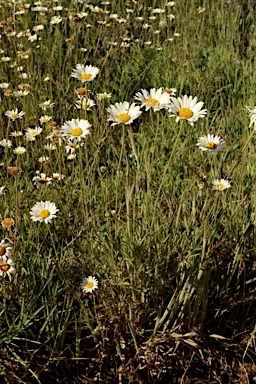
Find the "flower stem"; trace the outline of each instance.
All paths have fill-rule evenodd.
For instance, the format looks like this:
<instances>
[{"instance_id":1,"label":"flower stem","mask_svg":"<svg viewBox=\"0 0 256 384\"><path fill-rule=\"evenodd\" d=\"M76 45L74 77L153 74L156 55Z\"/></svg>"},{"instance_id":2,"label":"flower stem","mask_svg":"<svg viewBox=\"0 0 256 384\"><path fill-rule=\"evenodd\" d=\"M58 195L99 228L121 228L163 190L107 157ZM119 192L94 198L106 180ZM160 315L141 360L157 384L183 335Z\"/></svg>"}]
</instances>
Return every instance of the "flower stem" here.
<instances>
[{"instance_id":1,"label":"flower stem","mask_svg":"<svg viewBox=\"0 0 256 384\"><path fill-rule=\"evenodd\" d=\"M155 219L155 214L158 202L159 202L159 200L162 188L165 181L165 177L170 165L173 155L175 152L180 136L183 129L184 121L185 120L181 120L180 128L174 144L169 158L164 170L162 177L162 180L159 186L157 195L154 206L152 214L152 225Z\"/></svg>"}]
</instances>

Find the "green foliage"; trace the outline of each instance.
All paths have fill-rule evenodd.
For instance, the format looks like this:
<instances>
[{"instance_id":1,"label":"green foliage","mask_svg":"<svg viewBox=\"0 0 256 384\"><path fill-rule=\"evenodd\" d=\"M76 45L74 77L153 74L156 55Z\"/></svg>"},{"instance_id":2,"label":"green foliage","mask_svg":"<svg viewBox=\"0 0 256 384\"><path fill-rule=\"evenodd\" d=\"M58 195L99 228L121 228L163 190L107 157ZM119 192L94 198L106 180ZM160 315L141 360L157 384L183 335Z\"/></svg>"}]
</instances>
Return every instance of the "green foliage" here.
<instances>
[{"instance_id":1,"label":"green foliage","mask_svg":"<svg viewBox=\"0 0 256 384\"><path fill-rule=\"evenodd\" d=\"M0 372L7 382L40 382L41 377L54 378L53 366L60 365L59 374L73 381L73 374L86 369L86 377L93 377L88 361L106 376L106 365L114 369L113 377L117 376L117 368L124 363L142 367L145 351L160 343L174 346L178 338L183 346L197 351L198 343L184 334L196 331L201 338L210 333L229 338L232 345L241 342L235 336L252 332L256 316L251 310L255 285L255 254L254 233L255 211L255 137L245 107L255 105L254 56L255 46L254 5L251 1L235 2L220 0L214 2L179 1L172 7L165 7L165 2L126 3L121 1L110 2L109 11L127 19L124 24L109 18L108 14L93 12L83 4L72 1L59 1L64 10L53 12L51 2L43 1L50 11L41 13L29 10L13 19L13 2L1 3L0 20L8 22L1 30L2 56L12 60L0 63L0 79L11 84L7 87L17 92L19 83L28 83L30 93L23 97L5 96L5 89L1 89L1 139L11 139L13 148L0 147L1 167L0 185L6 185L7 193L1 196L1 219L12 216L16 222L14 229L1 228L1 236L12 244L12 258L16 264L16 274L10 279L1 277L0 296L2 361L10 360L10 366L1 363ZM192 127L185 121L176 123L166 110L144 112L131 127L117 125L110 127L105 109L112 103L124 101L134 102L134 93L154 87L177 88L177 96L188 94L203 101L208 114ZM48 123L42 124L43 132L31 143L23 137L11 137L9 133L40 125L39 118L44 114L52 116L59 126L74 118L86 118L92 126L90 134L76 152L77 158L68 162L64 143L59 145L58 138L54 139L57 149L49 153L43 148L52 129ZM88 83L87 92L97 105L85 113L74 108L77 97L75 91L82 84L70 74L78 63L100 67L100 72L96 79ZM54 201L60 211L49 225L32 221L29 213L36 201ZM227 143L226 152L210 155L199 150L196 144L199 137L209 133L221 136ZM51 176L55 171L65 175L64 179L38 190L31 181L37 170ZM36 32L40 40L32 42L26 37L9 36L4 32L7 26L18 32L44 24L44 30ZM81 281L88 276L96 276L100 288L90 293L81 293ZM221 192L212 190L212 180L226 178L231 182L231 188ZM5 112L14 108L25 111L24 119L12 122L5 116ZM13 177L6 171L9 165L21 166L22 174ZM49 99L56 104L51 110L43 111L38 104ZM155 14L156 20L148 19L152 14L150 7L162 7L166 13ZM18 145L26 146L25 155L16 156L11 151ZM75 20L69 19L70 13L88 12L87 17ZM95 94L104 92L112 93L112 98L99 101ZM136 370L123 374L132 382L137 381ZM53 15L62 15L61 24L50 25ZM47 163L37 162L40 156L50 156ZM198 13L198 6L207 7L204 13ZM147 374L149 379L154 369L149 365ZM27 79L20 79L20 73L30 74ZM237 307L236 302L242 302L244 313ZM29 55L28 59L21 58L21 50ZM20 2L16 3L16 11L22 9ZM134 13L126 13L126 8L132 8ZM150 23L148 30L141 26ZM173 12L175 19L167 18ZM242 346L245 355L250 352Z\"/></svg>"}]
</instances>

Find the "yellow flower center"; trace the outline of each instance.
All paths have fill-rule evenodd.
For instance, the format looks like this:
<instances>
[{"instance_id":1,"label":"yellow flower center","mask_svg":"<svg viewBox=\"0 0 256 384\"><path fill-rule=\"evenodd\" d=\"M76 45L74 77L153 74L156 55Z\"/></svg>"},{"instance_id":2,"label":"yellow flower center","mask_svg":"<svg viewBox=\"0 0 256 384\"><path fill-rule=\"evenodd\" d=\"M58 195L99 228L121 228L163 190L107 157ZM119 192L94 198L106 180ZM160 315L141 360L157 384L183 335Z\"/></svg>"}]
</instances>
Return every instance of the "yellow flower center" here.
<instances>
[{"instance_id":1,"label":"yellow flower center","mask_svg":"<svg viewBox=\"0 0 256 384\"><path fill-rule=\"evenodd\" d=\"M92 76L92 75L87 73L83 73L80 77L81 80L90 80Z\"/></svg>"},{"instance_id":2,"label":"yellow flower center","mask_svg":"<svg viewBox=\"0 0 256 384\"><path fill-rule=\"evenodd\" d=\"M77 144L76 143L72 143L71 142L70 147L75 149L77 146Z\"/></svg>"},{"instance_id":3,"label":"yellow flower center","mask_svg":"<svg viewBox=\"0 0 256 384\"><path fill-rule=\"evenodd\" d=\"M118 115L117 118L121 120L123 123L127 123L131 118L131 117L130 115L125 113L122 113Z\"/></svg>"},{"instance_id":4,"label":"yellow flower center","mask_svg":"<svg viewBox=\"0 0 256 384\"><path fill-rule=\"evenodd\" d=\"M82 96L86 94L86 89L84 88L79 88L75 91L81 96Z\"/></svg>"},{"instance_id":5,"label":"yellow flower center","mask_svg":"<svg viewBox=\"0 0 256 384\"><path fill-rule=\"evenodd\" d=\"M187 119L191 118L194 114L189 108L181 108L177 111L177 115L181 118L183 118Z\"/></svg>"},{"instance_id":6,"label":"yellow flower center","mask_svg":"<svg viewBox=\"0 0 256 384\"><path fill-rule=\"evenodd\" d=\"M217 148L217 144L213 142L207 142L205 146L207 148L213 150Z\"/></svg>"},{"instance_id":7,"label":"yellow flower center","mask_svg":"<svg viewBox=\"0 0 256 384\"><path fill-rule=\"evenodd\" d=\"M10 265L7 263L3 263L5 264L0 265L0 269L4 272L6 272L10 269Z\"/></svg>"},{"instance_id":8,"label":"yellow flower center","mask_svg":"<svg viewBox=\"0 0 256 384\"><path fill-rule=\"evenodd\" d=\"M48 182L47 179L43 178L40 178L38 181L38 183L42 184L46 184Z\"/></svg>"},{"instance_id":9,"label":"yellow flower center","mask_svg":"<svg viewBox=\"0 0 256 384\"><path fill-rule=\"evenodd\" d=\"M224 190L225 188L224 184L220 183L218 185L217 183L217 188L220 190Z\"/></svg>"},{"instance_id":10,"label":"yellow flower center","mask_svg":"<svg viewBox=\"0 0 256 384\"><path fill-rule=\"evenodd\" d=\"M17 118L18 116L18 114L16 113L14 113L10 116L13 118Z\"/></svg>"},{"instance_id":11,"label":"yellow flower center","mask_svg":"<svg viewBox=\"0 0 256 384\"><path fill-rule=\"evenodd\" d=\"M20 150L17 150L17 154L20 154L18 155L23 154L23 150L22 149L18 149Z\"/></svg>"},{"instance_id":12,"label":"yellow flower center","mask_svg":"<svg viewBox=\"0 0 256 384\"><path fill-rule=\"evenodd\" d=\"M106 98L106 94L102 94L100 97L101 99L105 99Z\"/></svg>"},{"instance_id":13,"label":"yellow flower center","mask_svg":"<svg viewBox=\"0 0 256 384\"><path fill-rule=\"evenodd\" d=\"M14 220L11 218L5 218L2 223L3 225L3 226L7 227L7 228L12 226L13 224L14 226Z\"/></svg>"},{"instance_id":14,"label":"yellow flower center","mask_svg":"<svg viewBox=\"0 0 256 384\"><path fill-rule=\"evenodd\" d=\"M81 136L83 132L81 128L77 127L73 129L72 130L71 135L77 137L77 136Z\"/></svg>"},{"instance_id":15,"label":"yellow flower center","mask_svg":"<svg viewBox=\"0 0 256 384\"><path fill-rule=\"evenodd\" d=\"M167 88L165 90L166 93L171 94L172 94L173 91L171 89Z\"/></svg>"},{"instance_id":16,"label":"yellow flower center","mask_svg":"<svg viewBox=\"0 0 256 384\"><path fill-rule=\"evenodd\" d=\"M85 109L89 108L89 105L85 103L86 104L82 104L82 109L87 110Z\"/></svg>"},{"instance_id":17,"label":"yellow flower center","mask_svg":"<svg viewBox=\"0 0 256 384\"><path fill-rule=\"evenodd\" d=\"M86 288L90 289L94 286L93 282L90 281L86 283Z\"/></svg>"},{"instance_id":18,"label":"yellow flower center","mask_svg":"<svg viewBox=\"0 0 256 384\"><path fill-rule=\"evenodd\" d=\"M159 103L158 100L157 100L153 98L150 98L145 101L146 104L154 107Z\"/></svg>"},{"instance_id":19,"label":"yellow flower center","mask_svg":"<svg viewBox=\"0 0 256 384\"><path fill-rule=\"evenodd\" d=\"M3 256L6 252L6 248L2 246L0 246L0 256Z\"/></svg>"},{"instance_id":20,"label":"yellow flower center","mask_svg":"<svg viewBox=\"0 0 256 384\"><path fill-rule=\"evenodd\" d=\"M49 217L50 215L50 211L45 209L46 210L41 210L39 214L40 218L45 219Z\"/></svg>"}]
</instances>

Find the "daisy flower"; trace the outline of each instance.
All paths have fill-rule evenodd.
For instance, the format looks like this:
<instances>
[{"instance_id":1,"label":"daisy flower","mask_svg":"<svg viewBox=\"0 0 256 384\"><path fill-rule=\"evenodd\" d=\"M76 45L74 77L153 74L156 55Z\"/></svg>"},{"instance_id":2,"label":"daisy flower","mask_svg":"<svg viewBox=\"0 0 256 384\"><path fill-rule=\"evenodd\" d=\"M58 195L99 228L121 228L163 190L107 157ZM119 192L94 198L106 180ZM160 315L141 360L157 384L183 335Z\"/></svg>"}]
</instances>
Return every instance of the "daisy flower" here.
<instances>
[{"instance_id":1,"label":"daisy flower","mask_svg":"<svg viewBox=\"0 0 256 384\"><path fill-rule=\"evenodd\" d=\"M102 13L105 11L103 9L97 6L92 6L91 4L90 8L92 12L97 13Z\"/></svg>"},{"instance_id":2,"label":"daisy flower","mask_svg":"<svg viewBox=\"0 0 256 384\"><path fill-rule=\"evenodd\" d=\"M38 157L38 161L41 163L44 163L48 161L49 159L49 157L43 156L39 158Z\"/></svg>"},{"instance_id":3,"label":"daisy flower","mask_svg":"<svg viewBox=\"0 0 256 384\"><path fill-rule=\"evenodd\" d=\"M67 158L69 160L74 160L76 158L76 154L74 153L72 153L68 155Z\"/></svg>"},{"instance_id":4,"label":"daisy flower","mask_svg":"<svg viewBox=\"0 0 256 384\"><path fill-rule=\"evenodd\" d=\"M52 108L55 104L56 103L51 103L50 100L48 100L44 102L39 104L39 105L43 110L47 110L48 108Z\"/></svg>"},{"instance_id":5,"label":"daisy flower","mask_svg":"<svg viewBox=\"0 0 256 384\"><path fill-rule=\"evenodd\" d=\"M15 273L16 269L15 268L15 263L5 255L4 255L0 257L0 276L6 277L4 276L8 275L8 277L12 277L10 276Z\"/></svg>"},{"instance_id":6,"label":"daisy flower","mask_svg":"<svg viewBox=\"0 0 256 384\"><path fill-rule=\"evenodd\" d=\"M216 136L209 134L207 136L203 136L199 138L198 143L196 144L201 150L206 151L207 151L212 154L219 151L223 151L225 149L226 145L225 141L220 138L219 136Z\"/></svg>"},{"instance_id":7,"label":"daisy flower","mask_svg":"<svg viewBox=\"0 0 256 384\"><path fill-rule=\"evenodd\" d=\"M140 102L142 107L146 107L145 108L146 111L152 108L154 112L159 110L163 108L168 108L171 106L170 99L170 95L161 88L157 90L154 88L149 91L142 89L141 92L136 93L134 98Z\"/></svg>"},{"instance_id":8,"label":"daisy flower","mask_svg":"<svg viewBox=\"0 0 256 384\"><path fill-rule=\"evenodd\" d=\"M10 61L11 60L10 57L3 57L2 56L1 61L6 62Z\"/></svg>"},{"instance_id":9,"label":"daisy flower","mask_svg":"<svg viewBox=\"0 0 256 384\"><path fill-rule=\"evenodd\" d=\"M26 137L25 137L27 141L32 142L36 140L34 136L26 135Z\"/></svg>"},{"instance_id":10,"label":"daisy flower","mask_svg":"<svg viewBox=\"0 0 256 384\"><path fill-rule=\"evenodd\" d=\"M9 27L5 29L4 32L6 36L8 36L12 37L16 35L16 32L14 31Z\"/></svg>"},{"instance_id":11,"label":"daisy flower","mask_svg":"<svg viewBox=\"0 0 256 384\"><path fill-rule=\"evenodd\" d=\"M65 176L59 173L53 173L52 178L52 180L57 182L63 179L64 177Z\"/></svg>"},{"instance_id":12,"label":"daisy flower","mask_svg":"<svg viewBox=\"0 0 256 384\"><path fill-rule=\"evenodd\" d=\"M222 179L221 180L217 179L212 182L213 186L212 189L215 190L222 191L226 189L231 187L230 183L226 180Z\"/></svg>"},{"instance_id":13,"label":"daisy flower","mask_svg":"<svg viewBox=\"0 0 256 384\"><path fill-rule=\"evenodd\" d=\"M31 218L34 222L38 221L41 222L45 222L46 224L50 223L53 218L56 218L56 212L59 211L56 206L55 203L53 203L49 201L44 201L46 202L40 201L42 202L37 202L33 207L30 212Z\"/></svg>"},{"instance_id":14,"label":"daisy flower","mask_svg":"<svg viewBox=\"0 0 256 384\"><path fill-rule=\"evenodd\" d=\"M50 21L50 24L53 25L59 24L62 20L63 19L59 16L53 16Z\"/></svg>"},{"instance_id":15,"label":"daisy flower","mask_svg":"<svg viewBox=\"0 0 256 384\"><path fill-rule=\"evenodd\" d=\"M197 102L197 97L188 96L183 94L182 98L178 97L178 98L171 97L172 103L173 103L170 108L171 116L169 117L176 116L176 122L179 122L180 119L186 119L192 127L196 121L200 118L204 118L207 112L207 110L205 109L201 109L204 103L202 102Z\"/></svg>"},{"instance_id":16,"label":"daisy flower","mask_svg":"<svg viewBox=\"0 0 256 384\"><path fill-rule=\"evenodd\" d=\"M21 155L25 153L26 152L26 148L19 146L13 150L13 153L17 155Z\"/></svg>"},{"instance_id":17,"label":"daisy flower","mask_svg":"<svg viewBox=\"0 0 256 384\"><path fill-rule=\"evenodd\" d=\"M46 175L47 174L43 173L42 172L40 176L34 176L32 180L37 187L37 188L42 187L44 187L50 184L51 184L51 182L52 178L46 177Z\"/></svg>"},{"instance_id":18,"label":"daisy flower","mask_svg":"<svg viewBox=\"0 0 256 384\"><path fill-rule=\"evenodd\" d=\"M7 89L9 87L9 83L0 83L0 88L3 89Z\"/></svg>"},{"instance_id":19,"label":"daisy flower","mask_svg":"<svg viewBox=\"0 0 256 384\"><path fill-rule=\"evenodd\" d=\"M10 140L2 139L0 142L0 146L7 148L10 148L12 146L12 142Z\"/></svg>"},{"instance_id":20,"label":"daisy flower","mask_svg":"<svg viewBox=\"0 0 256 384\"><path fill-rule=\"evenodd\" d=\"M57 7L53 7L54 12L55 11L59 11L63 10L63 7L61 6L55 6Z\"/></svg>"},{"instance_id":21,"label":"daisy flower","mask_svg":"<svg viewBox=\"0 0 256 384\"><path fill-rule=\"evenodd\" d=\"M114 122L110 125L113 126L117 124L130 124L143 113L140 111L140 107L133 103L131 105L126 101L122 102L124 103L115 103L115 105L111 105L107 110L109 114L108 119L108 121L112 121Z\"/></svg>"},{"instance_id":22,"label":"daisy flower","mask_svg":"<svg viewBox=\"0 0 256 384\"><path fill-rule=\"evenodd\" d=\"M81 119L72 119L71 121L67 121L60 129L63 133L63 135L70 139L77 140L79 141L86 136L90 134L90 132L88 128L92 126L91 125L87 120Z\"/></svg>"},{"instance_id":23,"label":"daisy flower","mask_svg":"<svg viewBox=\"0 0 256 384\"><path fill-rule=\"evenodd\" d=\"M39 120L41 124L49 122L52 118L52 116L51 116L43 115L45 116L41 116Z\"/></svg>"},{"instance_id":24,"label":"daisy flower","mask_svg":"<svg viewBox=\"0 0 256 384\"><path fill-rule=\"evenodd\" d=\"M75 107L78 109L85 110L89 111L95 104L95 102L91 99L87 99L86 97L82 97L76 102Z\"/></svg>"},{"instance_id":25,"label":"daisy flower","mask_svg":"<svg viewBox=\"0 0 256 384\"><path fill-rule=\"evenodd\" d=\"M0 195L5 195L6 191L5 190L6 186L5 185L1 187L0 188Z\"/></svg>"},{"instance_id":26,"label":"daisy flower","mask_svg":"<svg viewBox=\"0 0 256 384\"><path fill-rule=\"evenodd\" d=\"M13 121L17 119L21 119L23 118L22 116L26 113L22 111L18 112L18 111L17 107L14 111L13 109L10 111L8 111L4 114Z\"/></svg>"},{"instance_id":27,"label":"daisy flower","mask_svg":"<svg viewBox=\"0 0 256 384\"><path fill-rule=\"evenodd\" d=\"M79 144L75 142L74 143L71 139L70 141L69 139L68 144L69 145L65 146L66 151L68 154L75 153L75 151L79 146Z\"/></svg>"},{"instance_id":28,"label":"daisy flower","mask_svg":"<svg viewBox=\"0 0 256 384\"><path fill-rule=\"evenodd\" d=\"M8 97L9 97L13 95L13 91L10 89L6 89L5 93L3 94Z\"/></svg>"},{"instance_id":29,"label":"daisy flower","mask_svg":"<svg viewBox=\"0 0 256 384\"><path fill-rule=\"evenodd\" d=\"M91 65L83 66L81 64L77 64L76 66L76 70L75 68L70 76L78 79L82 82L92 81L97 75L99 73L100 69Z\"/></svg>"},{"instance_id":30,"label":"daisy flower","mask_svg":"<svg viewBox=\"0 0 256 384\"><path fill-rule=\"evenodd\" d=\"M18 87L20 90L24 90L30 88L30 85L26 83L21 83L23 84L19 84Z\"/></svg>"},{"instance_id":31,"label":"daisy flower","mask_svg":"<svg viewBox=\"0 0 256 384\"><path fill-rule=\"evenodd\" d=\"M2 240L0 243L0 257L4 256L4 255L8 257L10 254L10 252L12 248L7 242L4 241L6 240Z\"/></svg>"},{"instance_id":32,"label":"daisy flower","mask_svg":"<svg viewBox=\"0 0 256 384\"><path fill-rule=\"evenodd\" d=\"M30 29L26 29L28 30L24 30L20 32L17 34L17 38L19 38L25 36L29 36L30 34Z\"/></svg>"},{"instance_id":33,"label":"daisy flower","mask_svg":"<svg viewBox=\"0 0 256 384\"><path fill-rule=\"evenodd\" d=\"M46 139L50 139L53 140L58 139L58 144L61 146L64 133L58 129L54 129L50 135L46 137Z\"/></svg>"},{"instance_id":34,"label":"daisy flower","mask_svg":"<svg viewBox=\"0 0 256 384\"><path fill-rule=\"evenodd\" d=\"M105 93L100 93L96 95L98 100L103 100L107 98L111 98L112 96L112 94L111 93L103 92Z\"/></svg>"},{"instance_id":35,"label":"daisy flower","mask_svg":"<svg viewBox=\"0 0 256 384\"><path fill-rule=\"evenodd\" d=\"M31 11L38 12L47 12L48 10L48 8L46 7L41 6L37 6L32 8L31 7Z\"/></svg>"},{"instance_id":36,"label":"daisy flower","mask_svg":"<svg viewBox=\"0 0 256 384\"><path fill-rule=\"evenodd\" d=\"M24 134L20 131L14 131L10 133L10 136L17 137L21 136Z\"/></svg>"},{"instance_id":37,"label":"daisy flower","mask_svg":"<svg viewBox=\"0 0 256 384\"><path fill-rule=\"evenodd\" d=\"M28 128L26 131L26 136L30 136L35 137L39 135L42 131L42 128L38 127L34 127L32 128Z\"/></svg>"},{"instance_id":38,"label":"daisy flower","mask_svg":"<svg viewBox=\"0 0 256 384\"><path fill-rule=\"evenodd\" d=\"M254 123L254 127L256 130L256 106L253 108L252 108L248 106L246 106L246 108L249 114L250 119L250 123L249 127L251 127Z\"/></svg>"},{"instance_id":39,"label":"daisy flower","mask_svg":"<svg viewBox=\"0 0 256 384\"><path fill-rule=\"evenodd\" d=\"M39 31L44 29L44 26L42 25L38 25L33 27L33 31Z\"/></svg>"},{"instance_id":40,"label":"daisy flower","mask_svg":"<svg viewBox=\"0 0 256 384\"><path fill-rule=\"evenodd\" d=\"M54 144L51 143L49 144L44 145L44 149L45 149L49 152L50 152L56 149L58 147Z\"/></svg>"},{"instance_id":41,"label":"daisy flower","mask_svg":"<svg viewBox=\"0 0 256 384\"><path fill-rule=\"evenodd\" d=\"M13 226L15 225L15 223L14 219L10 218L5 218L2 222L2 226L5 228L10 229L12 225Z\"/></svg>"},{"instance_id":42,"label":"daisy flower","mask_svg":"<svg viewBox=\"0 0 256 384\"><path fill-rule=\"evenodd\" d=\"M176 96L177 89L175 88L165 88L165 93L166 91L169 95Z\"/></svg>"},{"instance_id":43,"label":"daisy flower","mask_svg":"<svg viewBox=\"0 0 256 384\"><path fill-rule=\"evenodd\" d=\"M99 288L98 287L98 280L94 277L90 276L86 278L82 281L81 287L83 291L83 292L90 293L95 289Z\"/></svg>"},{"instance_id":44,"label":"daisy flower","mask_svg":"<svg viewBox=\"0 0 256 384\"><path fill-rule=\"evenodd\" d=\"M199 6L197 9L198 14L203 13L206 9L207 8L203 8Z\"/></svg>"},{"instance_id":45,"label":"daisy flower","mask_svg":"<svg viewBox=\"0 0 256 384\"><path fill-rule=\"evenodd\" d=\"M31 41L32 42L37 40L38 38L37 34L32 34L28 37L28 41Z\"/></svg>"},{"instance_id":46,"label":"daisy flower","mask_svg":"<svg viewBox=\"0 0 256 384\"><path fill-rule=\"evenodd\" d=\"M82 87L79 88L75 90L77 91L75 91L79 97L84 96L85 96L87 91L86 88Z\"/></svg>"},{"instance_id":47,"label":"daisy flower","mask_svg":"<svg viewBox=\"0 0 256 384\"><path fill-rule=\"evenodd\" d=\"M25 90L18 90L20 91L15 91L13 92L13 96L17 97L21 97L25 96L29 94L29 91Z\"/></svg>"}]
</instances>

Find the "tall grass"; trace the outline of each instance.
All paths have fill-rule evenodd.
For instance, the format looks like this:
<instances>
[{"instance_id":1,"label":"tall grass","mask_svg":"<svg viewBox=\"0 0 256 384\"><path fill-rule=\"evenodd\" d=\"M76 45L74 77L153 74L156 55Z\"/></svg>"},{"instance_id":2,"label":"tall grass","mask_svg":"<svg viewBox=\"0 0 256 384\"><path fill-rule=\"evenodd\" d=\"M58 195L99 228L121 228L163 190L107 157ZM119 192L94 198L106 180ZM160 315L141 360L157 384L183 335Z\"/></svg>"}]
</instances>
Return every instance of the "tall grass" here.
<instances>
[{"instance_id":1,"label":"tall grass","mask_svg":"<svg viewBox=\"0 0 256 384\"><path fill-rule=\"evenodd\" d=\"M16 264L16 274L10 279L2 277L0 306L1 374L5 383L82 382L175 382L179 375L184 384L192 374L189 367L200 363L210 378L223 375L248 381L255 350L253 345L255 320L255 257L254 234L255 210L255 180L254 127L250 127L245 105L255 106L254 50L255 46L254 1L177 1L173 7L166 7L164 1L130 3L115 0L109 5L95 4L126 19L125 24L109 19L107 14L92 12L86 4L61 0L57 3L41 2L49 11L41 13L29 9L22 15L12 15L22 9L23 2L1 2L1 21L7 21L1 32L2 57L10 56L11 61L0 63L1 81L10 83L9 88L16 91L19 83L30 83L30 93L23 98L7 97L1 88L1 139L11 139L13 148L1 148L1 186L6 184L7 194L1 196L1 219L12 217L17 222L12 230L2 229L2 239L7 239L13 246L12 258ZM130 126L109 126L106 108L115 102L132 101L136 92L154 87L177 87L177 96L189 94L203 101L209 113L192 127L185 121L176 123L166 110L145 112ZM9 136L14 131L40 125L39 118L46 113L60 126L73 118L85 118L92 124L91 133L76 152L77 158L68 162L64 143L50 154L43 148L52 130L48 123L42 124L43 132L32 142ZM73 109L77 98L75 91L82 84L70 76L77 63L94 65L101 69L98 77L87 85L87 94L95 100L96 106L87 112ZM32 222L29 212L36 201L54 201L60 211L50 225ZM198 138L209 133L218 135L227 142L227 151L210 156L196 147ZM38 189L32 183L37 170L51 176L54 171L66 176L60 182ZM18 33L41 23L45 30L36 32L40 40L30 42L27 37L7 36L3 31L9 26ZM99 290L82 294L81 281L90 274L99 280ZM223 178L231 181L231 188L222 192L212 190L212 180ZM17 108L25 112L23 120L11 122L5 115L5 111ZM6 171L9 165L21 166L22 174L13 177ZM79 21L69 20L69 14L86 11L89 15ZM44 113L38 104L49 99L56 105ZM25 145L27 152L18 157L11 152L18 145ZM155 14L156 20L149 19L152 7L166 9L164 14ZM98 101L96 93L112 92L112 98ZM62 15L62 23L50 25L52 15ZM29 53L29 59L20 59L20 50ZM50 156L47 163L37 162L40 156ZM28 79L19 79L19 73L32 73ZM63 5L63 11L53 11L52 6ZM130 38L128 47L121 46L125 37ZM229 353L234 357L234 367L229 360ZM215 370L214 364L221 366L220 373ZM198 14L198 6L207 8ZM106 25L98 24L98 20L106 20ZM172 20L166 16L172 13L176 17ZM146 23L151 24L148 29L141 27ZM248 373L242 373L241 362ZM134 13L127 13L126 8L132 8Z\"/></svg>"}]
</instances>

